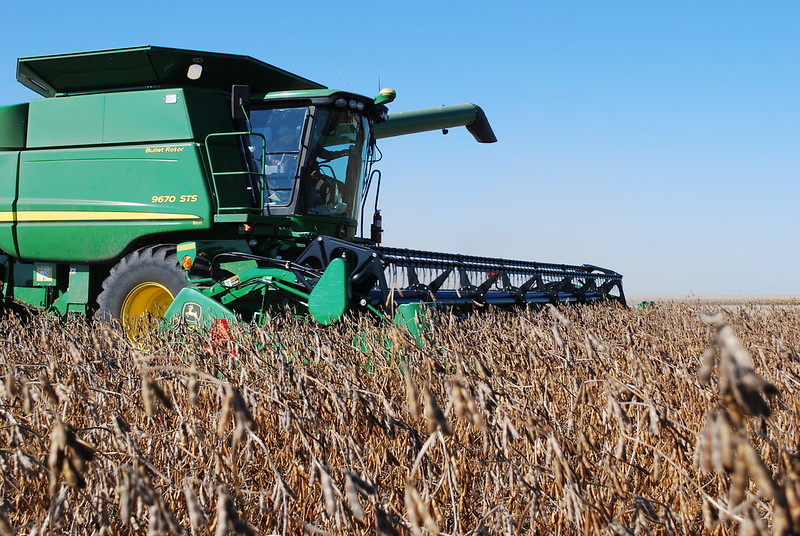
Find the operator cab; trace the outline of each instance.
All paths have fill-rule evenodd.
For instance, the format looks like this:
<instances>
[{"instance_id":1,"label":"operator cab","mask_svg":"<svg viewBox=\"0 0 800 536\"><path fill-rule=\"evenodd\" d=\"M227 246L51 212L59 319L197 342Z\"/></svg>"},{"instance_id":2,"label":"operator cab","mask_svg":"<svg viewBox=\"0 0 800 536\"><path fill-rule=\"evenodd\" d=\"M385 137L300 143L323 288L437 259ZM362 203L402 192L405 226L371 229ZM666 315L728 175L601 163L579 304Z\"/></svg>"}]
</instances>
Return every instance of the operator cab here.
<instances>
[{"instance_id":1,"label":"operator cab","mask_svg":"<svg viewBox=\"0 0 800 536\"><path fill-rule=\"evenodd\" d=\"M249 112L249 127L248 148L255 166L263 173L262 194L265 215L306 215L357 221L361 197L364 186L369 155L371 126L385 108L363 97L339 92L325 94L317 98L293 99L269 96L260 104L252 103Z\"/></svg>"}]
</instances>

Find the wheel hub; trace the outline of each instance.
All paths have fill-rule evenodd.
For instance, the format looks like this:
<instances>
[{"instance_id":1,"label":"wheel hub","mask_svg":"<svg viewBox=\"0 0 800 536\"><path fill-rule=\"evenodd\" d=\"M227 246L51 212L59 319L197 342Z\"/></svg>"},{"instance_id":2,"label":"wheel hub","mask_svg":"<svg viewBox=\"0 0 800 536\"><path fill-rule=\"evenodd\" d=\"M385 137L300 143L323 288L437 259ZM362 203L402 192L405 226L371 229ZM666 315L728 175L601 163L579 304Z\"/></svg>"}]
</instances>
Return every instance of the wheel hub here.
<instances>
[{"instance_id":1,"label":"wheel hub","mask_svg":"<svg viewBox=\"0 0 800 536\"><path fill-rule=\"evenodd\" d=\"M164 285L154 282L144 282L133 288L128 294L123 302L120 313L120 319L126 333L130 339L135 339L144 335L152 329L162 317L174 299L173 295Z\"/></svg>"}]
</instances>

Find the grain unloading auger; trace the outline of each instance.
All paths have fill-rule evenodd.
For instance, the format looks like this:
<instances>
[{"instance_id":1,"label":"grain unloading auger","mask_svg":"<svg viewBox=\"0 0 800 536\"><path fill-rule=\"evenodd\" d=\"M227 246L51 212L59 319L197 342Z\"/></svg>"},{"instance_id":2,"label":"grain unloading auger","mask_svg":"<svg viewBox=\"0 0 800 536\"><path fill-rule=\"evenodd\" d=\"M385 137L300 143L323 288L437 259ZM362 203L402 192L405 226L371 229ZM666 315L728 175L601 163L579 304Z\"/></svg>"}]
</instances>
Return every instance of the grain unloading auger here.
<instances>
[{"instance_id":1,"label":"grain unloading auger","mask_svg":"<svg viewBox=\"0 0 800 536\"><path fill-rule=\"evenodd\" d=\"M48 309L59 314L96 314L120 319L131 338L143 331L141 316L154 316L203 326L216 319L260 320L267 310L289 307L307 313L322 324L335 322L348 312L359 309L390 317L410 318L423 302L463 308L574 301L624 301L620 274L593 266L570 266L388 248L380 245L382 228L377 205L368 237L363 234L364 209L371 185L379 190L376 141L386 137L465 126L480 143L496 141L482 109L472 103L388 114L395 93L387 89L374 98L335 90L249 57L148 46L142 47L19 59L17 80L46 98L0 108L0 196L0 261L5 299Z\"/></svg>"}]
</instances>

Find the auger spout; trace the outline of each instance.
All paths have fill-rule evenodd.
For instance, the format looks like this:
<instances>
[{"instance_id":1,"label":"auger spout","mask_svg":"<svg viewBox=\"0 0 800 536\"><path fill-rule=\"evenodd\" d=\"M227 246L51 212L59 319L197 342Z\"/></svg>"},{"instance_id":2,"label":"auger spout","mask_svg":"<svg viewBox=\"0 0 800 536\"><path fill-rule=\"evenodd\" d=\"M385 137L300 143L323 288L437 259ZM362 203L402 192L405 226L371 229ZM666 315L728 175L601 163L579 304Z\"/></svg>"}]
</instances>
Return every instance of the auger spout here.
<instances>
[{"instance_id":1,"label":"auger spout","mask_svg":"<svg viewBox=\"0 0 800 536\"><path fill-rule=\"evenodd\" d=\"M482 109L477 105L470 103L452 105L393 113L389 114L388 119L384 122L376 124L374 128L375 137L379 139L421 132L439 130L461 126L465 126L478 142L485 143L495 143L497 139Z\"/></svg>"}]
</instances>

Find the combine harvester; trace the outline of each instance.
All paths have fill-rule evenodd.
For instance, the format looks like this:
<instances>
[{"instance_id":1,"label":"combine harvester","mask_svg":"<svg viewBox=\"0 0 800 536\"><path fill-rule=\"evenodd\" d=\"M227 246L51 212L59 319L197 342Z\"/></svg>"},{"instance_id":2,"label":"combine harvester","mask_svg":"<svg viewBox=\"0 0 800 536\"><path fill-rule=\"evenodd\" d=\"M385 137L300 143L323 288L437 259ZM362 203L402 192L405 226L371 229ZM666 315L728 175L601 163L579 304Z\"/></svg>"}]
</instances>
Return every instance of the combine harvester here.
<instances>
[{"instance_id":1,"label":"combine harvester","mask_svg":"<svg viewBox=\"0 0 800 536\"><path fill-rule=\"evenodd\" d=\"M374 98L338 91L246 56L148 46L18 59L17 80L46 98L0 108L0 269L4 298L63 315L78 314L120 319L129 337L135 339L152 325L152 316L206 327L216 319L258 321L267 310L290 306L324 324L334 323L350 310L370 311L380 316L413 319L419 304L432 303L462 308L486 305L507 306L556 302L625 301L619 273L590 265L575 266L488 258L382 247L377 195L369 236L364 236L364 208L371 186L380 191L380 173L374 169L377 139L465 125L479 143L497 141L481 108L467 104L388 114L387 106L394 98L393 90L383 90Z\"/></svg>"}]
</instances>

